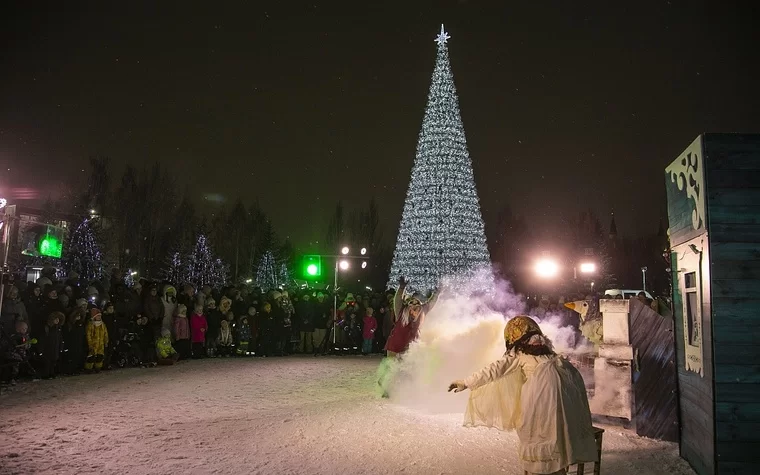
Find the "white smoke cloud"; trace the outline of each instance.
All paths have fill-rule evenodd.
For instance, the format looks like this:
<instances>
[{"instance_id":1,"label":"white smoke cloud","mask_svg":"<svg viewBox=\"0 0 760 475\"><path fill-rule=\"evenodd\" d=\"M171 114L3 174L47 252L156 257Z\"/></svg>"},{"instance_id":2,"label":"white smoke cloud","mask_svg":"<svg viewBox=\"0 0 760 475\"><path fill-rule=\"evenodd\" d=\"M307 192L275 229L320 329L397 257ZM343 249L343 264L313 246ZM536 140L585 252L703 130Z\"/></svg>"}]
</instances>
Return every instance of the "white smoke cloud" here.
<instances>
[{"instance_id":1,"label":"white smoke cloud","mask_svg":"<svg viewBox=\"0 0 760 475\"><path fill-rule=\"evenodd\" d=\"M443 283L441 296L433 309L425 318L421 326L418 340L413 342L402 361L390 368L389 389L391 400L396 403L430 413L463 413L468 396L466 392L456 394L447 392L448 385L454 380L463 379L503 355L505 351L503 332L505 323L515 315L526 314L526 303L523 297L514 292L510 284L502 279L494 278L490 271L482 271L468 280ZM565 354L588 351L592 349L585 340L577 336L576 330L569 326L563 326L561 314L547 316L543 320L536 319L544 332L553 342L558 353ZM380 371L389 371L387 366Z\"/></svg>"}]
</instances>

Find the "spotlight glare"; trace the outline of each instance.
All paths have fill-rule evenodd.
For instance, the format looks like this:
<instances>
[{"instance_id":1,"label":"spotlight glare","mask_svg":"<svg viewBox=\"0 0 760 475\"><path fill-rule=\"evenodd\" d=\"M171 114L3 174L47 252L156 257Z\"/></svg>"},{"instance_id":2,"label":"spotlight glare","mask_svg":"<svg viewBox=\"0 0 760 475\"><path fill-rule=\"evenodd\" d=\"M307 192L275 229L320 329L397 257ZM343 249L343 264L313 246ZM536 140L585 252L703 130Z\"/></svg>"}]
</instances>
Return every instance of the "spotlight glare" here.
<instances>
[{"instance_id":1,"label":"spotlight glare","mask_svg":"<svg viewBox=\"0 0 760 475\"><path fill-rule=\"evenodd\" d=\"M538 261L535 266L535 271L538 276L544 278L551 278L556 276L559 271L559 267L556 261L549 259L545 258Z\"/></svg>"}]
</instances>

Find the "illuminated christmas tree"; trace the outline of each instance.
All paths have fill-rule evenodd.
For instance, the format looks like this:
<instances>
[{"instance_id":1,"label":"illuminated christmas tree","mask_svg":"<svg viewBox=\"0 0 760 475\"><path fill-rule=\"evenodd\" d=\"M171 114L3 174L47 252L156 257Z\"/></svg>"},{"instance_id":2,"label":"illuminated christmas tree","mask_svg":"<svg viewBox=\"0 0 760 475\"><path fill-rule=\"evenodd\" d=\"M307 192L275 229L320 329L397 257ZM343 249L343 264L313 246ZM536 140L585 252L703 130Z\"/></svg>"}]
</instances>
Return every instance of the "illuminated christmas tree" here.
<instances>
[{"instance_id":1,"label":"illuminated christmas tree","mask_svg":"<svg viewBox=\"0 0 760 475\"><path fill-rule=\"evenodd\" d=\"M438 52L420 135L391 268L389 287L396 287L400 276L408 278L410 290L428 291L436 287L442 278L447 276L464 277L476 269L491 266L471 162L469 156L448 54L447 43L449 37L441 25L441 33L437 36Z\"/></svg>"},{"instance_id":2,"label":"illuminated christmas tree","mask_svg":"<svg viewBox=\"0 0 760 475\"><path fill-rule=\"evenodd\" d=\"M271 250L266 252L261 256L256 273L256 280L257 286L266 291L278 288L280 284L280 273L281 269L278 268L277 261L272 251Z\"/></svg>"},{"instance_id":3,"label":"illuminated christmas tree","mask_svg":"<svg viewBox=\"0 0 760 475\"><path fill-rule=\"evenodd\" d=\"M197 237L195 245L185 260L185 275L180 275L183 279L199 288L205 285L209 285L213 288L220 288L227 283L229 274L227 266L219 258L215 257L212 249L205 234L200 233Z\"/></svg>"},{"instance_id":4,"label":"illuminated christmas tree","mask_svg":"<svg viewBox=\"0 0 760 475\"><path fill-rule=\"evenodd\" d=\"M182 254L178 251L171 251L162 272L162 278L174 285L181 285L185 280L185 274L186 268L183 263Z\"/></svg>"},{"instance_id":5,"label":"illuminated christmas tree","mask_svg":"<svg viewBox=\"0 0 760 475\"><path fill-rule=\"evenodd\" d=\"M62 260L62 265L67 275L73 271L79 274L80 278L88 282L99 279L102 275L103 259L97 240L96 232L93 227L93 219L85 219L68 235L68 242L65 246L66 251Z\"/></svg>"}]
</instances>

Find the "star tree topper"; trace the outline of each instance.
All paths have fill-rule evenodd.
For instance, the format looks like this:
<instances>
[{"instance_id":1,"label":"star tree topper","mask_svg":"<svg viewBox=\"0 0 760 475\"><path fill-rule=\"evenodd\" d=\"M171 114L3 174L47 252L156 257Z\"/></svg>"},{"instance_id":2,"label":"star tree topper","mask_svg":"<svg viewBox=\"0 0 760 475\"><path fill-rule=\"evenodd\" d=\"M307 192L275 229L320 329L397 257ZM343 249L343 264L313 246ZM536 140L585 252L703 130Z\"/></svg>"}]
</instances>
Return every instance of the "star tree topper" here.
<instances>
[{"instance_id":1,"label":"star tree topper","mask_svg":"<svg viewBox=\"0 0 760 475\"><path fill-rule=\"evenodd\" d=\"M443 46L447 41L450 37L447 32L445 32L443 23L441 26L441 31L434 41L438 43L439 46Z\"/></svg>"}]
</instances>

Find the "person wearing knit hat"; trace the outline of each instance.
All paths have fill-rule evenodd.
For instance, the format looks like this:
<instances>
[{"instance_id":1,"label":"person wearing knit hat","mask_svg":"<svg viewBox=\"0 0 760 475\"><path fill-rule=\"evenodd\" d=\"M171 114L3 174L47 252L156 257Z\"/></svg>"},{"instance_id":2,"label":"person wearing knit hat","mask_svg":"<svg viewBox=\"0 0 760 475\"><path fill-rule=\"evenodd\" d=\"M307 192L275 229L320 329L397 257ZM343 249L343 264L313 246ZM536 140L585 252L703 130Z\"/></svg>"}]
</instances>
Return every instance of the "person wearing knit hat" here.
<instances>
[{"instance_id":1,"label":"person wearing knit hat","mask_svg":"<svg viewBox=\"0 0 760 475\"><path fill-rule=\"evenodd\" d=\"M90 320L86 326L86 338L88 349L88 354L85 363L85 370L98 372L102 369L105 356L105 350L108 345L109 339L109 335L106 326L103 324L101 312L98 308L90 308Z\"/></svg>"},{"instance_id":2,"label":"person wearing knit hat","mask_svg":"<svg viewBox=\"0 0 760 475\"><path fill-rule=\"evenodd\" d=\"M518 455L525 473L563 475L571 464L597 462L598 457L585 385L581 375L571 363L554 352L552 344L534 320L526 316L516 316L505 325L504 334L507 351L501 359L489 365L465 379L452 382L448 391L460 392L468 388L472 390L465 415L465 427L483 426L506 430L516 429L520 443Z\"/></svg>"}]
</instances>

